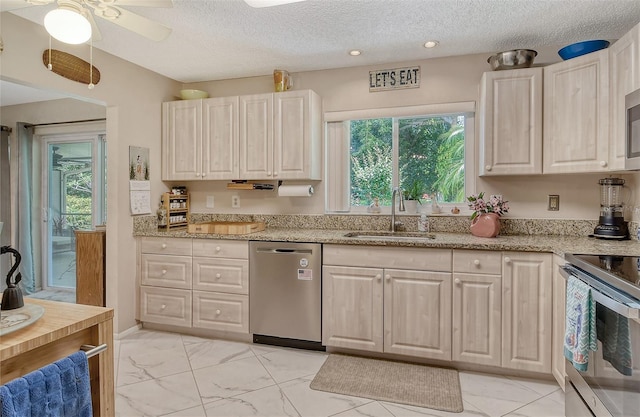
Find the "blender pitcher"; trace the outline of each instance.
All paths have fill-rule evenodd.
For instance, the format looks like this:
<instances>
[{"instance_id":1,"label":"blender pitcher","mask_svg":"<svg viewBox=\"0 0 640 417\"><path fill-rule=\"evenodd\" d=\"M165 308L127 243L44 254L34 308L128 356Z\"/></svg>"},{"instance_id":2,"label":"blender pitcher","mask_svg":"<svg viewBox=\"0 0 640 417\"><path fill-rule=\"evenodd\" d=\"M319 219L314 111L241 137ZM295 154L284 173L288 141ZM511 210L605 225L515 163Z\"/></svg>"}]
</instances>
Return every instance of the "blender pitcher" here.
<instances>
[{"instance_id":1,"label":"blender pitcher","mask_svg":"<svg viewBox=\"0 0 640 417\"><path fill-rule=\"evenodd\" d=\"M599 223L594 230L594 236L599 238L610 239L628 239L628 230L627 223L624 219L623 199L622 194L625 180L618 178L605 178L599 180L600 190L600 210Z\"/></svg>"}]
</instances>

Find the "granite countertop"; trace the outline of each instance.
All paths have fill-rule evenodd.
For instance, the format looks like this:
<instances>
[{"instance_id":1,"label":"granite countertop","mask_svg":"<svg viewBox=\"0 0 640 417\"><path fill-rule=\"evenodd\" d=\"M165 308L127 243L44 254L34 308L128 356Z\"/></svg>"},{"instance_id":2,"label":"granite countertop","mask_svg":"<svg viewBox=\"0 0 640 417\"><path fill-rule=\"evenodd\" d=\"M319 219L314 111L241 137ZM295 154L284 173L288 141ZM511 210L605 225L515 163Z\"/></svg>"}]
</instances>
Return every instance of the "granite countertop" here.
<instances>
[{"instance_id":1,"label":"granite countertop","mask_svg":"<svg viewBox=\"0 0 640 417\"><path fill-rule=\"evenodd\" d=\"M566 253L601 254L605 255L640 256L640 242L636 240L616 241L611 241L585 237L549 235L501 235L495 238L479 238L467 233L454 233L438 232L432 233L435 239L424 239L391 241L372 238L348 237L344 236L351 230L321 229L304 229L276 228L268 227L265 231L242 235L198 234L187 233L186 229L165 231L161 230L136 231L133 236L140 237L160 237L247 240L270 241L305 242L356 245L434 248L528 251L533 252L551 252L562 256Z\"/></svg>"}]
</instances>

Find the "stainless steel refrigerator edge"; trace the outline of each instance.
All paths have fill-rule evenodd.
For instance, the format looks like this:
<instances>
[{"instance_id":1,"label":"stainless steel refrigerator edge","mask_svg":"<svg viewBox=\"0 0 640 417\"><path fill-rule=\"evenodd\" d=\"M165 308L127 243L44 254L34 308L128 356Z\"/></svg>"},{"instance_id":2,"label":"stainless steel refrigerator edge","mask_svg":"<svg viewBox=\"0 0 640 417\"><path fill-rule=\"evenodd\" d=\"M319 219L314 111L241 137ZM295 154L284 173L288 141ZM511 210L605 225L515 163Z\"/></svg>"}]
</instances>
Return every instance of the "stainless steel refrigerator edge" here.
<instances>
[{"instance_id":1,"label":"stainless steel refrigerator edge","mask_svg":"<svg viewBox=\"0 0 640 417\"><path fill-rule=\"evenodd\" d=\"M250 307L250 331L254 336L254 342L264 342L258 335L312 342L321 346L322 290L321 268L322 264L322 245L309 243L273 242L251 241L249 245Z\"/></svg>"}]
</instances>

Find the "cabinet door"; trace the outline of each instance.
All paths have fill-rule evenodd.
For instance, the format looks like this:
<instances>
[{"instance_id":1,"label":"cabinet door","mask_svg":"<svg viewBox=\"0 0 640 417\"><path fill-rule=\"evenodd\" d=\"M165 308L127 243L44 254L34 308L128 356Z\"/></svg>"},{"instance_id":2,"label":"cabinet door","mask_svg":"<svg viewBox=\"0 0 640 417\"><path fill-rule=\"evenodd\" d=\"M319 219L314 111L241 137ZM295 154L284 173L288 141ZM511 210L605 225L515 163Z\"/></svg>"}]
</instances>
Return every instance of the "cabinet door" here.
<instances>
[{"instance_id":1,"label":"cabinet door","mask_svg":"<svg viewBox=\"0 0 640 417\"><path fill-rule=\"evenodd\" d=\"M609 99L608 50L603 50L544 67L544 84L543 173L593 172L608 171Z\"/></svg>"},{"instance_id":2,"label":"cabinet door","mask_svg":"<svg viewBox=\"0 0 640 417\"><path fill-rule=\"evenodd\" d=\"M197 180L202 178L202 158L201 154L202 144L202 100L184 100L163 103L162 159L162 180Z\"/></svg>"},{"instance_id":3,"label":"cabinet door","mask_svg":"<svg viewBox=\"0 0 640 417\"><path fill-rule=\"evenodd\" d=\"M240 106L240 145L239 150L240 156L239 175L241 179L273 179L273 94L261 94L257 95L240 96L239 100Z\"/></svg>"},{"instance_id":4,"label":"cabinet door","mask_svg":"<svg viewBox=\"0 0 640 417\"><path fill-rule=\"evenodd\" d=\"M451 273L384 269L384 351L388 353L394 353L420 357L446 360L451 361Z\"/></svg>"},{"instance_id":5,"label":"cabinet door","mask_svg":"<svg viewBox=\"0 0 640 417\"><path fill-rule=\"evenodd\" d=\"M503 276L502 367L546 373L551 373L551 354L552 310L551 306L552 258L551 254L527 252L503 252Z\"/></svg>"},{"instance_id":6,"label":"cabinet door","mask_svg":"<svg viewBox=\"0 0 640 417\"><path fill-rule=\"evenodd\" d=\"M553 276L552 301L553 305L552 312L553 327L552 342L552 373L560 386L564 391L565 387L565 364L564 351L565 319L566 287L566 281L560 273L560 266L564 265L565 261L562 257L555 255L553 258L553 267L552 278Z\"/></svg>"},{"instance_id":7,"label":"cabinet door","mask_svg":"<svg viewBox=\"0 0 640 417\"><path fill-rule=\"evenodd\" d=\"M382 269L323 266L323 325L322 337L324 345L338 347L380 352L383 352L383 296Z\"/></svg>"},{"instance_id":8,"label":"cabinet door","mask_svg":"<svg viewBox=\"0 0 640 417\"><path fill-rule=\"evenodd\" d=\"M501 318L502 314L501 285L501 276L460 273L454 273L453 298L452 302L453 310L452 316L453 330L452 357L454 361L461 361L479 364L497 366L501 366Z\"/></svg>"},{"instance_id":9,"label":"cabinet door","mask_svg":"<svg viewBox=\"0 0 640 417\"><path fill-rule=\"evenodd\" d=\"M320 100L318 95L309 90L293 91L274 94L274 119L273 178L278 179L321 179L320 163L321 157L321 147Z\"/></svg>"},{"instance_id":10,"label":"cabinet door","mask_svg":"<svg viewBox=\"0 0 640 417\"><path fill-rule=\"evenodd\" d=\"M640 88L640 23L622 37L609 48L610 80L611 95L610 100L611 105L610 148L610 170L623 170L625 161L626 132L625 123L625 96L630 93Z\"/></svg>"},{"instance_id":11,"label":"cabinet door","mask_svg":"<svg viewBox=\"0 0 640 417\"><path fill-rule=\"evenodd\" d=\"M479 171L480 175L529 174L542 174L542 67L516 70L488 72L484 73L481 84L480 135L480 158Z\"/></svg>"},{"instance_id":12,"label":"cabinet door","mask_svg":"<svg viewBox=\"0 0 640 417\"><path fill-rule=\"evenodd\" d=\"M239 122L238 117L239 101L238 96L207 99L203 100L203 135L202 158L202 178L211 180L230 179L237 179L239 175L239 164L238 160L239 144Z\"/></svg>"},{"instance_id":13,"label":"cabinet door","mask_svg":"<svg viewBox=\"0 0 640 417\"><path fill-rule=\"evenodd\" d=\"M141 284L150 286L174 288L188 289L192 289L192 260L190 256L159 255L155 254L141 254Z\"/></svg>"}]
</instances>

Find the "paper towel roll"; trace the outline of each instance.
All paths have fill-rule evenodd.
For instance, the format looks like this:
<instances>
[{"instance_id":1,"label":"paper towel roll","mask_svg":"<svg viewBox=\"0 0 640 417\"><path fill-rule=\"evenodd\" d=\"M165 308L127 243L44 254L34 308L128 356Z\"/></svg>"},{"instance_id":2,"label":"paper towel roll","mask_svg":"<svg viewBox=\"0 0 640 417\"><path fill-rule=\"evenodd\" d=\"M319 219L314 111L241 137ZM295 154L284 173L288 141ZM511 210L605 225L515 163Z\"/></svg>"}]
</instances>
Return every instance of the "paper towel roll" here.
<instances>
[{"instance_id":1,"label":"paper towel roll","mask_svg":"<svg viewBox=\"0 0 640 417\"><path fill-rule=\"evenodd\" d=\"M278 187L278 196L287 197L308 197L313 195L314 190L312 185L282 185Z\"/></svg>"}]
</instances>

